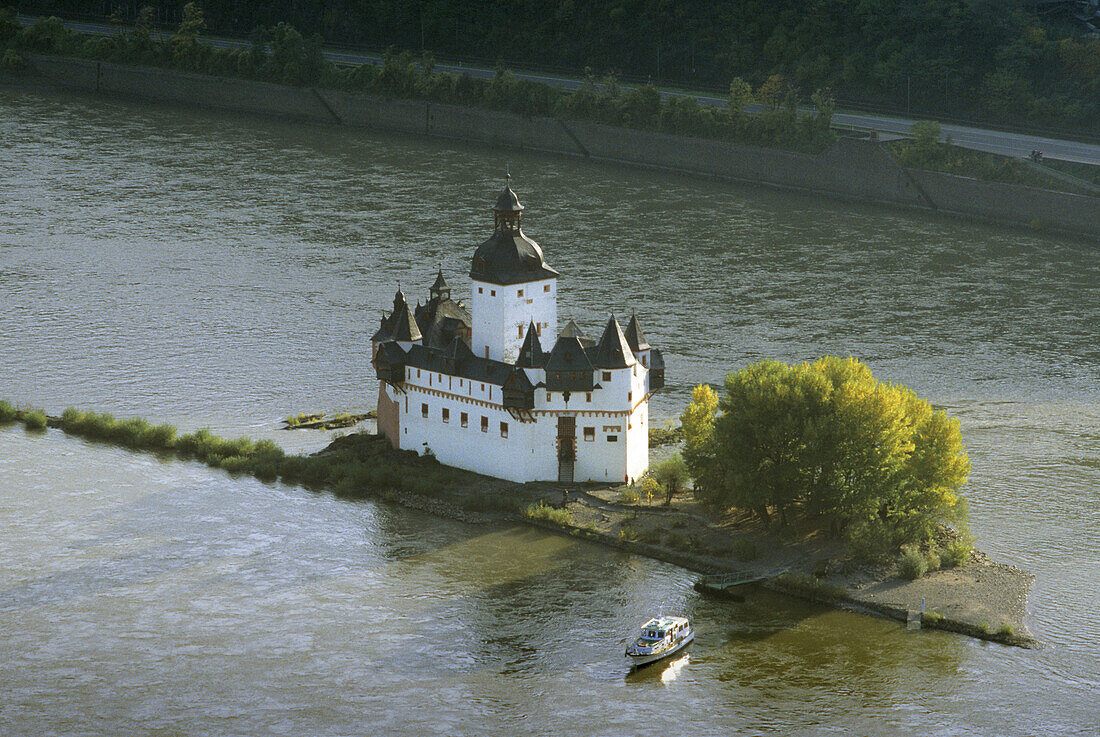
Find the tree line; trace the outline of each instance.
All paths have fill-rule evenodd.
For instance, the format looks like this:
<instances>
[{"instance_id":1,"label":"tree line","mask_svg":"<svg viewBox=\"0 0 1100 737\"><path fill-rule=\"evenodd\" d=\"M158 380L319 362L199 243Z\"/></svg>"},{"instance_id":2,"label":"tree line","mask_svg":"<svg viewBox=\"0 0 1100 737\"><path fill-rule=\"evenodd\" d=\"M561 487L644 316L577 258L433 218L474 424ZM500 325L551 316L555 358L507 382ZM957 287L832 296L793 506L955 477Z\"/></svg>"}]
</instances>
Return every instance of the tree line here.
<instances>
[{"instance_id":1,"label":"tree line","mask_svg":"<svg viewBox=\"0 0 1100 737\"><path fill-rule=\"evenodd\" d=\"M767 79L756 89L740 78L731 82L728 106L705 106L692 96L663 96L654 84L625 87L612 75L587 74L576 91L517 77L501 65L492 79L475 78L467 74L436 70L433 56L386 52L383 63L336 67L322 56L320 35L305 37L287 22L253 29L246 48L219 48L201 39L208 26L203 10L195 3L185 4L174 32L163 40L153 33L157 11L146 5L130 25L109 36L88 36L67 30L59 18L50 17L21 28L10 10L0 12L0 68L18 67L17 51L61 54L124 63L163 66L207 74L253 78L297 85L315 85L394 97L410 97L531 115L564 117L683 135L707 137L806 151L820 151L834 140L830 124L835 105L828 91L818 90L809 98L815 108L808 114L800 109L803 98L777 75ZM761 114L749 114L745 106L758 99L765 107Z\"/></svg>"},{"instance_id":2,"label":"tree line","mask_svg":"<svg viewBox=\"0 0 1100 737\"><path fill-rule=\"evenodd\" d=\"M243 3L229 0L203 0L202 7L211 33L247 37L254 29L286 23L325 42L476 59L513 65L532 64L578 72L591 67L596 73L722 89L737 76L758 87L775 74L804 93L829 88L841 99L922 113L934 117L970 117L1100 131L1100 40L1038 15L1036 4L1027 0L884 0L868 3L833 0L741 0L734 2L635 0L516 0L506 3L477 0L305 0ZM139 0L23 0L15 4L20 12L133 20L146 3ZM160 0L152 4L158 23L174 25L182 19L184 1Z\"/></svg>"}]
</instances>

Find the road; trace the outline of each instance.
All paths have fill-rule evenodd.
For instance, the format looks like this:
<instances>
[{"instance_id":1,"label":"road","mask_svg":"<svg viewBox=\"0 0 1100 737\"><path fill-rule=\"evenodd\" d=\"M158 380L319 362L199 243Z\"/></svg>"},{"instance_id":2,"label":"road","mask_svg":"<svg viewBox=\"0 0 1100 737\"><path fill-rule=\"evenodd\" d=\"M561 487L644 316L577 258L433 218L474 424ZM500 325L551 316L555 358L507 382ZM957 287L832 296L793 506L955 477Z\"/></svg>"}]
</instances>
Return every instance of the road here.
<instances>
[{"instance_id":1,"label":"road","mask_svg":"<svg viewBox=\"0 0 1100 737\"><path fill-rule=\"evenodd\" d=\"M1001 131L985 128L945 123L940 125L954 146L1017 158L1026 158L1035 150L1041 151L1044 158L1100 166L1100 145L1028 134ZM846 128L903 136L909 135L912 125L919 120L886 115L851 112L837 112L832 119L836 125ZM325 58L337 65L381 64L380 55L329 48L322 51ZM580 79L543 73L512 70L515 77L575 90L581 83ZM489 67L436 63L435 68L441 71L464 73L476 78L492 78L496 71ZM70 21L64 24L71 30L94 35L111 35L119 32L117 28L101 24ZM248 48L252 45L246 40L204 36L203 41L220 48ZM665 91L663 95L688 95L696 97L701 104L720 106L727 104L722 98L685 91ZM19 17L20 23L33 24L35 18ZM159 38L166 38L168 33L153 32Z\"/></svg>"}]
</instances>

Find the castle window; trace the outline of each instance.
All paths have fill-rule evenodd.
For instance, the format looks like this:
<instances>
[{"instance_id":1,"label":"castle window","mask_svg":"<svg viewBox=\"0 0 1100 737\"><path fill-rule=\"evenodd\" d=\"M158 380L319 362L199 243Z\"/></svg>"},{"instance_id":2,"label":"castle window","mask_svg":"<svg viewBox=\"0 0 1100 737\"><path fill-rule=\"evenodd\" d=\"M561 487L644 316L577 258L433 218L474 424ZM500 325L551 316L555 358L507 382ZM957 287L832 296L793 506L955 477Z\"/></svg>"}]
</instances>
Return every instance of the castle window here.
<instances>
[{"instance_id":1,"label":"castle window","mask_svg":"<svg viewBox=\"0 0 1100 737\"><path fill-rule=\"evenodd\" d=\"M449 422L449 408L442 408L441 413L442 411L442 420L445 424Z\"/></svg>"},{"instance_id":2,"label":"castle window","mask_svg":"<svg viewBox=\"0 0 1100 737\"><path fill-rule=\"evenodd\" d=\"M478 288L478 293L481 294L485 293L484 292L483 288L481 287Z\"/></svg>"},{"instance_id":3,"label":"castle window","mask_svg":"<svg viewBox=\"0 0 1100 737\"><path fill-rule=\"evenodd\" d=\"M607 438L607 442L617 442L618 440L618 436L616 435L608 435Z\"/></svg>"},{"instance_id":4,"label":"castle window","mask_svg":"<svg viewBox=\"0 0 1100 737\"><path fill-rule=\"evenodd\" d=\"M421 372L418 368L417 371L417 378L421 378Z\"/></svg>"},{"instance_id":5,"label":"castle window","mask_svg":"<svg viewBox=\"0 0 1100 737\"><path fill-rule=\"evenodd\" d=\"M641 364L645 367L647 367L647 356L643 353L640 358L640 360Z\"/></svg>"},{"instance_id":6,"label":"castle window","mask_svg":"<svg viewBox=\"0 0 1100 737\"><path fill-rule=\"evenodd\" d=\"M552 397L551 391L550 393L549 390L546 394L546 401L549 402L551 401Z\"/></svg>"},{"instance_id":7,"label":"castle window","mask_svg":"<svg viewBox=\"0 0 1100 737\"><path fill-rule=\"evenodd\" d=\"M549 284L545 285L544 286L544 292L549 293L551 288Z\"/></svg>"},{"instance_id":8,"label":"castle window","mask_svg":"<svg viewBox=\"0 0 1100 737\"><path fill-rule=\"evenodd\" d=\"M586 395L586 402L590 403L592 400L592 393L590 392L586 392L585 397Z\"/></svg>"},{"instance_id":9,"label":"castle window","mask_svg":"<svg viewBox=\"0 0 1100 737\"><path fill-rule=\"evenodd\" d=\"M490 295L494 297L496 296L496 294L495 290L490 290Z\"/></svg>"},{"instance_id":10,"label":"castle window","mask_svg":"<svg viewBox=\"0 0 1100 737\"><path fill-rule=\"evenodd\" d=\"M519 289L517 292L517 297L523 297L524 293L524 291L523 289Z\"/></svg>"},{"instance_id":11,"label":"castle window","mask_svg":"<svg viewBox=\"0 0 1100 737\"><path fill-rule=\"evenodd\" d=\"M462 412L460 415L460 425L464 428L468 427L468 413Z\"/></svg>"},{"instance_id":12,"label":"castle window","mask_svg":"<svg viewBox=\"0 0 1100 737\"><path fill-rule=\"evenodd\" d=\"M429 408L427 403L422 403L422 416L427 419L429 412Z\"/></svg>"},{"instance_id":13,"label":"castle window","mask_svg":"<svg viewBox=\"0 0 1100 737\"><path fill-rule=\"evenodd\" d=\"M481 431L486 434L488 430L489 421L487 416L481 416Z\"/></svg>"},{"instance_id":14,"label":"castle window","mask_svg":"<svg viewBox=\"0 0 1100 737\"><path fill-rule=\"evenodd\" d=\"M632 401L632 391L628 391L628 401Z\"/></svg>"},{"instance_id":15,"label":"castle window","mask_svg":"<svg viewBox=\"0 0 1100 737\"><path fill-rule=\"evenodd\" d=\"M595 427L584 427L583 430L583 437L585 441L592 442L595 440Z\"/></svg>"},{"instance_id":16,"label":"castle window","mask_svg":"<svg viewBox=\"0 0 1100 737\"><path fill-rule=\"evenodd\" d=\"M523 336L523 326L522 324L517 326L518 330L518 333L517 337L522 338Z\"/></svg>"},{"instance_id":17,"label":"castle window","mask_svg":"<svg viewBox=\"0 0 1100 737\"><path fill-rule=\"evenodd\" d=\"M536 323L536 333L540 338L542 335L542 331L543 323Z\"/></svg>"},{"instance_id":18,"label":"castle window","mask_svg":"<svg viewBox=\"0 0 1100 737\"><path fill-rule=\"evenodd\" d=\"M602 381L606 382L610 382L612 379L612 375L610 371L602 371Z\"/></svg>"},{"instance_id":19,"label":"castle window","mask_svg":"<svg viewBox=\"0 0 1100 737\"><path fill-rule=\"evenodd\" d=\"M502 438L508 438L508 422L500 422L500 433Z\"/></svg>"}]
</instances>

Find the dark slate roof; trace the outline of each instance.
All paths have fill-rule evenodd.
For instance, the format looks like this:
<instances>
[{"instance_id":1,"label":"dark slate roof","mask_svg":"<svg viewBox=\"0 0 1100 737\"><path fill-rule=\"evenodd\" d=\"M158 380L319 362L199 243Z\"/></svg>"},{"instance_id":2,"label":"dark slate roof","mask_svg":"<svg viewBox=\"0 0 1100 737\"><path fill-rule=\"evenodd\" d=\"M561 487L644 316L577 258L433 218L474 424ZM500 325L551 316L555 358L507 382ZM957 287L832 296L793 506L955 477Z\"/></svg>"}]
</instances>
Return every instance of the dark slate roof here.
<instances>
[{"instance_id":1,"label":"dark slate roof","mask_svg":"<svg viewBox=\"0 0 1100 737\"><path fill-rule=\"evenodd\" d=\"M374 342L382 342L389 339L392 337L389 325L389 316L383 313L378 331L372 336L371 341Z\"/></svg>"},{"instance_id":2,"label":"dark slate roof","mask_svg":"<svg viewBox=\"0 0 1100 737\"><path fill-rule=\"evenodd\" d=\"M396 365L406 362L406 357L405 352L395 341L386 341L380 346L375 360L390 365Z\"/></svg>"},{"instance_id":3,"label":"dark slate roof","mask_svg":"<svg viewBox=\"0 0 1100 737\"><path fill-rule=\"evenodd\" d=\"M632 315L625 332L625 336L628 344L635 353L651 348L640 328L636 315Z\"/></svg>"},{"instance_id":4,"label":"dark slate roof","mask_svg":"<svg viewBox=\"0 0 1100 737\"><path fill-rule=\"evenodd\" d=\"M649 364L649 370L665 370L665 363L660 350L656 348L652 348L650 353Z\"/></svg>"},{"instance_id":5,"label":"dark slate roof","mask_svg":"<svg viewBox=\"0 0 1100 737\"><path fill-rule=\"evenodd\" d=\"M591 347L595 345L595 341L587 338L573 320L570 320L564 329L560 332L559 337L577 338L583 347Z\"/></svg>"},{"instance_id":6,"label":"dark slate roof","mask_svg":"<svg viewBox=\"0 0 1100 737\"><path fill-rule=\"evenodd\" d=\"M537 328L532 320L528 328L525 339L515 364L520 367L529 368L541 367L545 364L547 357L543 350L537 332Z\"/></svg>"},{"instance_id":7,"label":"dark slate roof","mask_svg":"<svg viewBox=\"0 0 1100 737\"><path fill-rule=\"evenodd\" d=\"M503 285L531 282L557 277L559 273L545 263L542 250L536 242L529 238L519 230L499 229L476 250L472 262L470 275L472 279Z\"/></svg>"},{"instance_id":8,"label":"dark slate roof","mask_svg":"<svg viewBox=\"0 0 1100 737\"><path fill-rule=\"evenodd\" d=\"M636 361L634 354L625 337L614 315L612 315L607 324L596 349L594 363L597 368L627 368L635 365Z\"/></svg>"},{"instance_id":9,"label":"dark slate roof","mask_svg":"<svg viewBox=\"0 0 1100 737\"><path fill-rule=\"evenodd\" d=\"M437 293L425 306L416 308L415 317L424 338L425 344L441 348L447 345L454 336L465 330L469 330L472 324L472 317L464 305L449 298L442 298Z\"/></svg>"},{"instance_id":10,"label":"dark slate roof","mask_svg":"<svg viewBox=\"0 0 1100 737\"><path fill-rule=\"evenodd\" d=\"M446 351L414 344L407 353L406 366L433 371L480 382L502 386L515 367L511 364L486 358L478 357L471 352L455 362L453 367L448 365ZM456 345L456 350L461 351Z\"/></svg>"},{"instance_id":11,"label":"dark slate roof","mask_svg":"<svg viewBox=\"0 0 1100 737\"><path fill-rule=\"evenodd\" d=\"M505 381L502 388L511 391L531 392L535 388L523 368L515 367Z\"/></svg>"},{"instance_id":12,"label":"dark slate roof","mask_svg":"<svg viewBox=\"0 0 1100 737\"><path fill-rule=\"evenodd\" d=\"M592 371L593 367L591 360L580 340L575 336L563 334L559 336L548 357L545 367L546 371L565 371L569 372Z\"/></svg>"},{"instance_id":13,"label":"dark slate roof","mask_svg":"<svg viewBox=\"0 0 1100 737\"><path fill-rule=\"evenodd\" d=\"M451 290L450 289L444 277L441 268L438 273L435 281L430 289L430 293L438 293Z\"/></svg>"},{"instance_id":14,"label":"dark slate roof","mask_svg":"<svg viewBox=\"0 0 1100 737\"><path fill-rule=\"evenodd\" d=\"M423 339L412 310L399 289L394 300L394 311L391 317L392 322L390 327L392 339L399 341L414 341Z\"/></svg>"},{"instance_id":15,"label":"dark slate roof","mask_svg":"<svg viewBox=\"0 0 1100 737\"><path fill-rule=\"evenodd\" d=\"M524 209L517 196L508 183L499 195L493 210L499 212L518 212Z\"/></svg>"}]
</instances>

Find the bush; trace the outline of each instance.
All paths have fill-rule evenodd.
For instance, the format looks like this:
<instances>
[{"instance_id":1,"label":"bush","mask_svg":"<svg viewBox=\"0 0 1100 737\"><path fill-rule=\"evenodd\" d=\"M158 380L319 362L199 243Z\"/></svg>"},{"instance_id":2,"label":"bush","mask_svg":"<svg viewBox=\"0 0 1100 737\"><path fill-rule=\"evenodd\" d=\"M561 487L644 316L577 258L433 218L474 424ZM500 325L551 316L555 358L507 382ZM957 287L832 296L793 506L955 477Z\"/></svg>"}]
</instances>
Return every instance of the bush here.
<instances>
[{"instance_id":1,"label":"bush","mask_svg":"<svg viewBox=\"0 0 1100 737\"><path fill-rule=\"evenodd\" d=\"M640 494L638 488L635 486L626 486L620 490L618 497L618 501L623 504L637 504L640 499Z\"/></svg>"},{"instance_id":2,"label":"bush","mask_svg":"<svg viewBox=\"0 0 1100 737\"><path fill-rule=\"evenodd\" d=\"M560 509L549 506L540 501L538 504L528 506L524 511L524 516L530 519L547 521L563 526L568 526L572 524L572 517L571 512L567 509Z\"/></svg>"},{"instance_id":3,"label":"bush","mask_svg":"<svg viewBox=\"0 0 1100 737\"><path fill-rule=\"evenodd\" d=\"M15 407L6 401L0 400L0 425L5 424L9 424L15 421L18 417L18 413Z\"/></svg>"},{"instance_id":4,"label":"bush","mask_svg":"<svg viewBox=\"0 0 1100 737\"><path fill-rule=\"evenodd\" d=\"M663 489L660 483L652 477L647 475L643 477L639 485L639 496L648 503L662 494Z\"/></svg>"},{"instance_id":5,"label":"bush","mask_svg":"<svg viewBox=\"0 0 1100 737\"><path fill-rule=\"evenodd\" d=\"M859 520L850 524L845 532L846 546L853 556L868 563L885 563L897 548L895 534L885 522L876 516L872 518Z\"/></svg>"},{"instance_id":6,"label":"bush","mask_svg":"<svg viewBox=\"0 0 1100 737\"><path fill-rule=\"evenodd\" d=\"M972 550L971 546L965 542L960 540L952 543L941 550L940 555L942 565L946 568L952 568L969 562Z\"/></svg>"},{"instance_id":7,"label":"bush","mask_svg":"<svg viewBox=\"0 0 1100 737\"><path fill-rule=\"evenodd\" d=\"M919 550L912 546L905 546L899 559L898 564L898 571L900 576L909 580L914 580L919 578L926 574L928 570L928 565L925 556L921 554Z\"/></svg>"},{"instance_id":8,"label":"bush","mask_svg":"<svg viewBox=\"0 0 1100 737\"><path fill-rule=\"evenodd\" d=\"M27 429L34 431L44 431L47 427L47 418L44 412L37 410L29 410L22 413L22 420Z\"/></svg>"}]
</instances>

